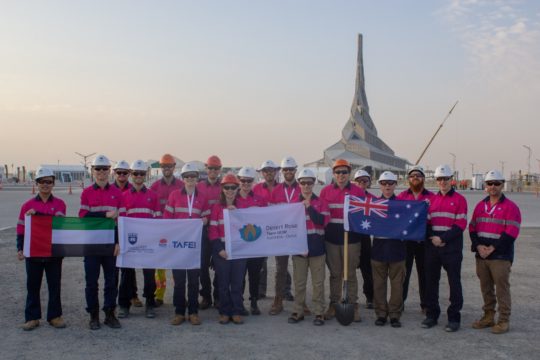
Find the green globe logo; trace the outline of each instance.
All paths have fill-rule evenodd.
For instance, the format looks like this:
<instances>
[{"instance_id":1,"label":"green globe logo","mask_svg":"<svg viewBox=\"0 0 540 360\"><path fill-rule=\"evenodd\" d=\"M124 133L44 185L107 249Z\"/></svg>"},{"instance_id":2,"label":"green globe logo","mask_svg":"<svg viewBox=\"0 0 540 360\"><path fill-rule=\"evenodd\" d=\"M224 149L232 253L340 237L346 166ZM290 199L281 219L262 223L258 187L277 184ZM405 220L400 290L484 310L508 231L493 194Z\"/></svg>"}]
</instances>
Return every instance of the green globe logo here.
<instances>
[{"instance_id":1,"label":"green globe logo","mask_svg":"<svg viewBox=\"0 0 540 360\"><path fill-rule=\"evenodd\" d=\"M250 242L252 242L258 239L261 235L262 231L261 227L257 226L253 224L248 224L246 225L245 225L239 230L241 238L245 241Z\"/></svg>"}]
</instances>

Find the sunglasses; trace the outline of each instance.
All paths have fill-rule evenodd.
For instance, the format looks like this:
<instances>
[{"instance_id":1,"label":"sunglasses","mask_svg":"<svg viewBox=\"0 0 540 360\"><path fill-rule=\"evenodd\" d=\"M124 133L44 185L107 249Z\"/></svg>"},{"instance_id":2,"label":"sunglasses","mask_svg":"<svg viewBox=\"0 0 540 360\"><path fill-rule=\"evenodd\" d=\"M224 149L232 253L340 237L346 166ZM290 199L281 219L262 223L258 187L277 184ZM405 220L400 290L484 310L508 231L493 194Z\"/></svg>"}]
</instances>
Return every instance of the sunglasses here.
<instances>
[{"instance_id":1,"label":"sunglasses","mask_svg":"<svg viewBox=\"0 0 540 360\"><path fill-rule=\"evenodd\" d=\"M187 174L185 175L181 176L184 178L198 178L198 175L196 174Z\"/></svg>"},{"instance_id":2,"label":"sunglasses","mask_svg":"<svg viewBox=\"0 0 540 360\"><path fill-rule=\"evenodd\" d=\"M419 174L412 174L407 177L409 178L423 178L425 177Z\"/></svg>"},{"instance_id":3,"label":"sunglasses","mask_svg":"<svg viewBox=\"0 0 540 360\"><path fill-rule=\"evenodd\" d=\"M225 190L237 190L238 188L238 186L234 185L224 185L223 188Z\"/></svg>"},{"instance_id":4,"label":"sunglasses","mask_svg":"<svg viewBox=\"0 0 540 360\"><path fill-rule=\"evenodd\" d=\"M146 172L139 171L135 171L131 174L134 176L146 176Z\"/></svg>"},{"instance_id":5,"label":"sunglasses","mask_svg":"<svg viewBox=\"0 0 540 360\"><path fill-rule=\"evenodd\" d=\"M345 170L338 170L333 172L335 173L333 174L341 175L345 175L349 174L349 171Z\"/></svg>"},{"instance_id":6,"label":"sunglasses","mask_svg":"<svg viewBox=\"0 0 540 360\"><path fill-rule=\"evenodd\" d=\"M115 171L115 174L120 175L124 175L124 176L129 174L129 172L125 171Z\"/></svg>"},{"instance_id":7,"label":"sunglasses","mask_svg":"<svg viewBox=\"0 0 540 360\"><path fill-rule=\"evenodd\" d=\"M253 181L253 179L240 179L240 182L243 183L252 183Z\"/></svg>"},{"instance_id":8,"label":"sunglasses","mask_svg":"<svg viewBox=\"0 0 540 360\"><path fill-rule=\"evenodd\" d=\"M380 181L379 184L383 186L391 186L396 184L396 182L394 181Z\"/></svg>"},{"instance_id":9,"label":"sunglasses","mask_svg":"<svg viewBox=\"0 0 540 360\"><path fill-rule=\"evenodd\" d=\"M261 170L262 172L266 173L275 172L275 169L273 168L265 168Z\"/></svg>"},{"instance_id":10,"label":"sunglasses","mask_svg":"<svg viewBox=\"0 0 540 360\"><path fill-rule=\"evenodd\" d=\"M293 172L297 169L295 168L282 168L282 171L285 172Z\"/></svg>"},{"instance_id":11,"label":"sunglasses","mask_svg":"<svg viewBox=\"0 0 540 360\"><path fill-rule=\"evenodd\" d=\"M208 170L211 170L216 171L221 169L221 167L207 167Z\"/></svg>"},{"instance_id":12,"label":"sunglasses","mask_svg":"<svg viewBox=\"0 0 540 360\"><path fill-rule=\"evenodd\" d=\"M310 181L300 181L299 184L303 186L310 186L314 185L314 182Z\"/></svg>"},{"instance_id":13,"label":"sunglasses","mask_svg":"<svg viewBox=\"0 0 540 360\"><path fill-rule=\"evenodd\" d=\"M503 182L493 181L487 181L486 184L488 186L497 186L497 187L503 184L501 183Z\"/></svg>"},{"instance_id":14,"label":"sunglasses","mask_svg":"<svg viewBox=\"0 0 540 360\"><path fill-rule=\"evenodd\" d=\"M358 179L355 181L362 183L369 183L369 180L367 179Z\"/></svg>"},{"instance_id":15,"label":"sunglasses","mask_svg":"<svg viewBox=\"0 0 540 360\"><path fill-rule=\"evenodd\" d=\"M39 184L43 184L50 185L54 183L54 181L52 180L37 180L38 185Z\"/></svg>"},{"instance_id":16,"label":"sunglasses","mask_svg":"<svg viewBox=\"0 0 540 360\"><path fill-rule=\"evenodd\" d=\"M173 169L176 167L173 165L161 165L160 167L163 169Z\"/></svg>"},{"instance_id":17,"label":"sunglasses","mask_svg":"<svg viewBox=\"0 0 540 360\"><path fill-rule=\"evenodd\" d=\"M449 181L450 179L450 177L440 177L435 180L437 181Z\"/></svg>"},{"instance_id":18,"label":"sunglasses","mask_svg":"<svg viewBox=\"0 0 540 360\"><path fill-rule=\"evenodd\" d=\"M97 171L109 171L110 169L110 167L94 167L94 170Z\"/></svg>"}]
</instances>

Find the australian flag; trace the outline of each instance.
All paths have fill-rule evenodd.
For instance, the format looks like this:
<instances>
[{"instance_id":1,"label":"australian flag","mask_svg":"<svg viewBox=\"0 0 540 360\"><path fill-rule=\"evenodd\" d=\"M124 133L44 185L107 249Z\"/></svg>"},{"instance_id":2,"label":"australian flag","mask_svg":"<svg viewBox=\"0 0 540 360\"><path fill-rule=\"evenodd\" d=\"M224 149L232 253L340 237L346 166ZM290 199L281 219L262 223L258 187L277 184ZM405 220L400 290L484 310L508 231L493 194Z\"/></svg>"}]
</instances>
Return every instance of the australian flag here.
<instances>
[{"instance_id":1,"label":"australian flag","mask_svg":"<svg viewBox=\"0 0 540 360\"><path fill-rule=\"evenodd\" d=\"M377 237L406 240L422 241L425 239L428 208L428 204L424 201L389 200L384 198L346 196L344 205L345 221L345 230Z\"/></svg>"}]
</instances>

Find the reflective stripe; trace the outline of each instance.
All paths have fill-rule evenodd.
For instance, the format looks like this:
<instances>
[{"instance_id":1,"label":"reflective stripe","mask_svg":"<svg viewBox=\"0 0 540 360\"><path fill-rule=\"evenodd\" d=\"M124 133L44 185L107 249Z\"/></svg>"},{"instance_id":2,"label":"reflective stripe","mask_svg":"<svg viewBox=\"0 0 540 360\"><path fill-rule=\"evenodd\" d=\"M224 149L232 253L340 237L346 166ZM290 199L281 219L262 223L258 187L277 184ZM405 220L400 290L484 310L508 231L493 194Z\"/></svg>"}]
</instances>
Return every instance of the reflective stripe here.
<instances>
[{"instance_id":1,"label":"reflective stripe","mask_svg":"<svg viewBox=\"0 0 540 360\"><path fill-rule=\"evenodd\" d=\"M210 222L211 227L212 226L217 226L218 225L218 221L212 220Z\"/></svg>"},{"instance_id":2,"label":"reflective stripe","mask_svg":"<svg viewBox=\"0 0 540 360\"><path fill-rule=\"evenodd\" d=\"M508 220L506 222L507 226L508 225L517 227L519 230L520 226L520 223L516 221Z\"/></svg>"},{"instance_id":3,"label":"reflective stripe","mask_svg":"<svg viewBox=\"0 0 540 360\"><path fill-rule=\"evenodd\" d=\"M467 218L467 214L457 214L455 218L458 219L465 219Z\"/></svg>"},{"instance_id":4,"label":"reflective stripe","mask_svg":"<svg viewBox=\"0 0 540 360\"><path fill-rule=\"evenodd\" d=\"M327 206L331 209L341 209L345 206L342 203L340 204L330 204Z\"/></svg>"},{"instance_id":5,"label":"reflective stripe","mask_svg":"<svg viewBox=\"0 0 540 360\"><path fill-rule=\"evenodd\" d=\"M307 229L307 234L314 234L323 235L325 234L324 230L320 229Z\"/></svg>"},{"instance_id":6,"label":"reflective stripe","mask_svg":"<svg viewBox=\"0 0 540 360\"><path fill-rule=\"evenodd\" d=\"M475 220L479 223L493 223L498 224L505 225L506 221L502 219L489 218L485 217L479 217Z\"/></svg>"},{"instance_id":7,"label":"reflective stripe","mask_svg":"<svg viewBox=\"0 0 540 360\"><path fill-rule=\"evenodd\" d=\"M158 211L154 212L154 217L159 217L163 215L161 211Z\"/></svg>"},{"instance_id":8,"label":"reflective stripe","mask_svg":"<svg viewBox=\"0 0 540 360\"><path fill-rule=\"evenodd\" d=\"M65 214L60 211L59 211L55 213L55 216L65 216Z\"/></svg>"},{"instance_id":9,"label":"reflective stripe","mask_svg":"<svg viewBox=\"0 0 540 360\"><path fill-rule=\"evenodd\" d=\"M330 216L330 212L329 212L324 211L320 213L325 216Z\"/></svg>"},{"instance_id":10,"label":"reflective stripe","mask_svg":"<svg viewBox=\"0 0 540 360\"><path fill-rule=\"evenodd\" d=\"M201 216L204 216L202 217L210 215L211 211L209 210L205 210L207 211L202 212Z\"/></svg>"},{"instance_id":11,"label":"reflective stripe","mask_svg":"<svg viewBox=\"0 0 540 360\"><path fill-rule=\"evenodd\" d=\"M435 231L447 231L451 229L451 227L447 226L434 226L436 225L432 226L432 229Z\"/></svg>"},{"instance_id":12,"label":"reflective stripe","mask_svg":"<svg viewBox=\"0 0 540 360\"><path fill-rule=\"evenodd\" d=\"M485 232L477 232L478 236L481 237L493 239L498 239L500 238L500 234L489 233Z\"/></svg>"},{"instance_id":13,"label":"reflective stripe","mask_svg":"<svg viewBox=\"0 0 540 360\"><path fill-rule=\"evenodd\" d=\"M24 225L25 224L24 220L18 220L17 224L20 225Z\"/></svg>"},{"instance_id":14,"label":"reflective stripe","mask_svg":"<svg viewBox=\"0 0 540 360\"><path fill-rule=\"evenodd\" d=\"M118 209L117 207L111 206L97 206L93 207L89 207L91 208L87 209L91 212L102 212L113 211L117 211Z\"/></svg>"},{"instance_id":15,"label":"reflective stripe","mask_svg":"<svg viewBox=\"0 0 540 360\"><path fill-rule=\"evenodd\" d=\"M344 224L342 223L344 223L343 219L330 219L330 223Z\"/></svg>"},{"instance_id":16,"label":"reflective stripe","mask_svg":"<svg viewBox=\"0 0 540 360\"><path fill-rule=\"evenodd\" d=\"M174 211L174 208L168 205L165 207L165 211L167 211L171 213L175 212Z\"/></svg>"},{"instance_id":17,"label":"reflective stripe","mask_svg":"<svg viewBox=\"0 0 540 360\"><path fill-rule=\"evenodd\" d=\"M177 213L189 213L189 209L184 207L175 207L174 210ZM192 213L200 214L202 210L194 208L192 209Z\"/></svg>"},{"instance_id":18,"label":"reflective stripe","mask_svg":"<svg viewBox=\"0 0 540 360\"><path fill-rule=\"evenodd\" d=\"M455 219L453 218L458 218L458 215L454 214L455 213L445 212L433 212L430 214L432 218L435 217L441 217L450 218Z\"/></svg>"},{"instance_id":19,"label":"reflective stripe","mask_svg":"<svg viewBox=\"0 0 540 360\"><path fill-rule=\"evenodd\" d=\"M121 207L120 209L119 207L119 212L121 213L125 213L126 212L126 208L125 207Z\"/></svg>"},{"instance_id":20,"label":"reflective stripe","mask_svg":"<svg viewBox=\"0 0 540 360\"><path fill-rule=\"evenodd\" d=\"M89 206L87 205L82 205L80 206L81 210L85 210L89 211Z\"/></svg>"},{"instance_id":21,"label":"reflective stripe","mask_svg":"<svg viewBox=\"0 0 540 360\"><path fill-rule=\"evenodd\" d=\"M146 208L134 208L127 210L127 214L142 213L154 215L154 211L150 209Z\"/></svg>"},{"instance_id":22,"label":"reflective stripe","mask_svg":"<svg viewBox=\"0 0 540 360\"><path fill-rule=\"evenodd\" d=\"M211 205L215 204L219 202L219 200L208 200L208 204Z\"/></svg>"}]
</instances>

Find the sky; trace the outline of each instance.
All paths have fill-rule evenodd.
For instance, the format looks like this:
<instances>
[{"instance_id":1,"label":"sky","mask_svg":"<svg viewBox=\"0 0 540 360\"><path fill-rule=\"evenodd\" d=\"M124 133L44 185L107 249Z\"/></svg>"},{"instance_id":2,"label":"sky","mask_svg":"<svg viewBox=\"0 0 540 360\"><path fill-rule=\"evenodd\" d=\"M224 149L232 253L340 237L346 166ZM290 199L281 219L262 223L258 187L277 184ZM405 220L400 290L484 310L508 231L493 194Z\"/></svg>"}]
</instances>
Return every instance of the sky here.
<instances>
[{"instance_id":1,"label":"sky","mask_svg":"<svg viewBox=\"0 0 540 360\"><path fill-rule=\"evenodd\" d=\"M420 163L431 169L443 163L453 166L465 176L504 166L505 175L519 170L528 171L528 145L531 149L531 172L540 172L540 124L537 104L540 99L540 2L511 0L326 1L312 0L280 1L98 1L16 1L0 0L0 163L34 169L40 164L80 164L81 158L77 154L103 153L112 160L158 159L164 153L171 153L184 161L203 160L216 153L226 166L257 166L266 159L277 161L290 154L301 164L321 159L323 151L341 138L341 131L348 119L354 92L357 34L362 33L367 100L379 135L396 153L414 163L454 103L460 101Z\"/></svg>"}]
</instances>

